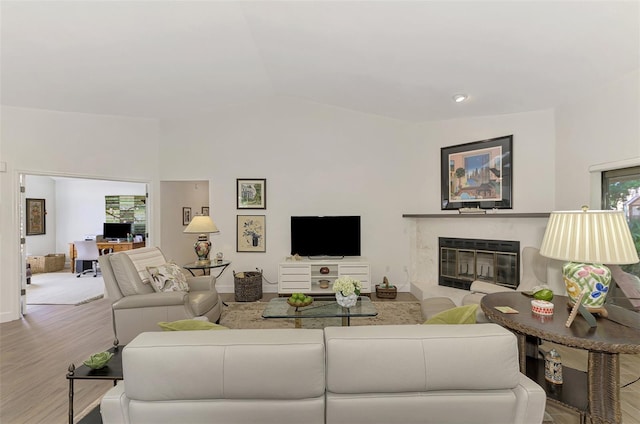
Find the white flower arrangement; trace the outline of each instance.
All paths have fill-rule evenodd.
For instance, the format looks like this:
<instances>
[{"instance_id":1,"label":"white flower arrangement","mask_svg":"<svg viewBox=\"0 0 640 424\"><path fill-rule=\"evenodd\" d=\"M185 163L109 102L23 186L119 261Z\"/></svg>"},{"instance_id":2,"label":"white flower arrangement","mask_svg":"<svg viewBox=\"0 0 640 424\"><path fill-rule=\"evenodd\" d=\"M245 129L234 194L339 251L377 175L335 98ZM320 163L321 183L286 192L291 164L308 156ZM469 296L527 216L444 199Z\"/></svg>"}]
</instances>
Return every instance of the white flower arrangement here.
<instances>
[{"instance_id":1,"label":"white flower arrangement","mask_svg":"<svg viewBox=\"0 0 640 424\"><path fill-rule=\"evenodd\" d=\"M356 279L352 278L348 276L343 276L337 279L336 279L333 285L333 292L340 292L343 296L347 296L353 294L360 295L362 285L360 281Z\"/></svg>"}]
</instances>

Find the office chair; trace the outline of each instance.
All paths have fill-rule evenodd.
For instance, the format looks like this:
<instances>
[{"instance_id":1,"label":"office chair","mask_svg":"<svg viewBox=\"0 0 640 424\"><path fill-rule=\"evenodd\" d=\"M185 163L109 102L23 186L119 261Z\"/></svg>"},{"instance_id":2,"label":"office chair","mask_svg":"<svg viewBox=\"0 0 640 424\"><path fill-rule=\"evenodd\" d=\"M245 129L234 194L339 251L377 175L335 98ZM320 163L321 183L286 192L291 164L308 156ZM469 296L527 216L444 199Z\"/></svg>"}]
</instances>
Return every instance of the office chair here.
<instances>
[{"instance_id":1,"label":"office chair","mask_svg":"<svg viewBox=\"0 0 640 424\"><path fill-rule=\"evenodd\" d=\"M93 272L93 276L97 278L98 272L98 263L99 251L95 240L91 240L89 241L75 241L74 244L77 252L76 261L76 270L78 271L77 276L78 278L87 273ZM91 262L91 269L85 269L85 262Z\"/></svg>"}]
</instances>

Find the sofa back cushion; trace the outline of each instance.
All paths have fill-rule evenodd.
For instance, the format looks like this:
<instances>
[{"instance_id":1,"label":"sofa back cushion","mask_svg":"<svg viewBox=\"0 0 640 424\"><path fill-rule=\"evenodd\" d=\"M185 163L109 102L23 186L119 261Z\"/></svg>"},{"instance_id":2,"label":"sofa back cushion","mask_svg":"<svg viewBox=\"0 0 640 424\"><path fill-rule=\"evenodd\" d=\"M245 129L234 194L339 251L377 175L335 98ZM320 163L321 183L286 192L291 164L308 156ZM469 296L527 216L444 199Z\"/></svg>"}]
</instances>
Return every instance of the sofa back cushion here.
<instances>
[{"instance_id":1,"label":"sofa back cushion","mask_svg":"<svg viewBox=\"0 0 640 424\"><path fill-rule=\"evenodd\" d=\"M202 399L257 400L290 400L317 398L323 399L325 390L325 350L322 330L306 329L262 329L258 330L239 330L183 332L156 332L142 333L125 347L123 353L123 370L126 383L125 388L127 398L133 401L173 401Z\"/></svg>"},{"instance_id":2,"label":"sofa back cushion","mask_svg":"<svg viewBox=\"0 0 640 424\"><path fill-rule=\"evenodd\" d=\"M419 392L450 390L479 390L510 389L516 387L520 378L516 338L511 332L495 324L478 325L420 325L329 327L325 328L325 341L327 352L327 391L337 393L386 393Z\"/></svg>"}]
</instances>

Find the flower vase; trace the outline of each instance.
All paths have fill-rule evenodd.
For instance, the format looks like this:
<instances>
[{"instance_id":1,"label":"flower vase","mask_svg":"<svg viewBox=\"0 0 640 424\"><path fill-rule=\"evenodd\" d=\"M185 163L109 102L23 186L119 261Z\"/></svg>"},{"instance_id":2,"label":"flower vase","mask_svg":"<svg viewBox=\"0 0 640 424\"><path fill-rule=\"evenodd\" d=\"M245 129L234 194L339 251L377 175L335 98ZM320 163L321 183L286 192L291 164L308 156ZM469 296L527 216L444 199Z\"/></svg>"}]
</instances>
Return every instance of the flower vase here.
<instances>
[{"instance_id":1,"label":"flower vase","mask_svg":"<svg viewBox=\"0 0 640 424\"><path fill-rule=\"evenodd\" d=\"M336 295L336 300L339 305L346 308L349 308L356 305L358 297L355 293L345 296L340 292L336 292L335 297Z\"/></svg>"}]
</instances>

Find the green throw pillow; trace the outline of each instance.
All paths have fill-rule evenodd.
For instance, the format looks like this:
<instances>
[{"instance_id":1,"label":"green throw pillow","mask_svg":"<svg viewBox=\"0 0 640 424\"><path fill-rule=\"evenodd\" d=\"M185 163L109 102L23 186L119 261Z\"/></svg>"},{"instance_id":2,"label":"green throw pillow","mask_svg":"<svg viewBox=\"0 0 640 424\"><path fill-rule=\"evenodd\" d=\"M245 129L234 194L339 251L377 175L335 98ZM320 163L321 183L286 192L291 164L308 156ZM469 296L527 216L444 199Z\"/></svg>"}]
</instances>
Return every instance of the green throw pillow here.
<instances>
[{"instance_id":1,"label":"green throw pillow","mask_svg":"<svg viewBox=\"0 0 640 424\"><path fill-rule=\"evenodd\" d=\"M471 305L462 306L449 309L439 313L424 322L424 324L476 324L476 312L479 306L478 304L469 304Z\"/></svg>"},{"instance_id":2,"label":"green throw pillow","mask_svg":"<svg viewBox=\"0 0 640 424\"><path fill-rule=\"evenodd\" d=\"M198 320L193 320L188 319L184 320L180 320L172 322L158 322L158 325L165 331L179 331L202 330L221 330L228 329L227 327L206 321Z\"/></svg>"}]
</instances>

